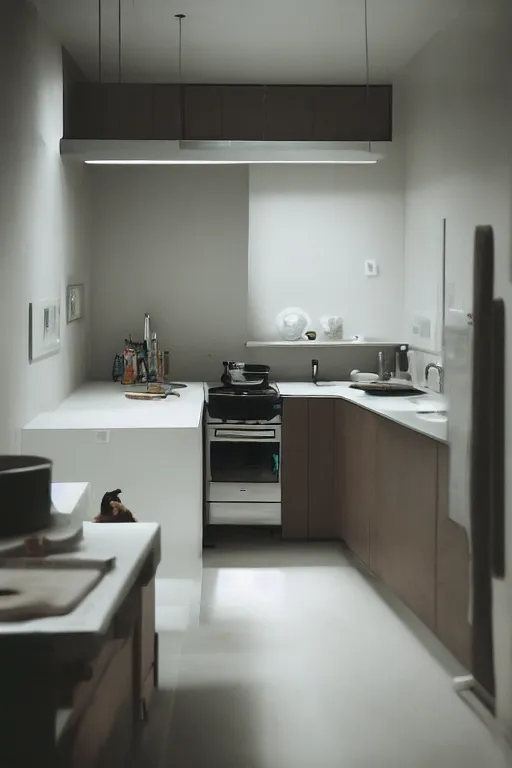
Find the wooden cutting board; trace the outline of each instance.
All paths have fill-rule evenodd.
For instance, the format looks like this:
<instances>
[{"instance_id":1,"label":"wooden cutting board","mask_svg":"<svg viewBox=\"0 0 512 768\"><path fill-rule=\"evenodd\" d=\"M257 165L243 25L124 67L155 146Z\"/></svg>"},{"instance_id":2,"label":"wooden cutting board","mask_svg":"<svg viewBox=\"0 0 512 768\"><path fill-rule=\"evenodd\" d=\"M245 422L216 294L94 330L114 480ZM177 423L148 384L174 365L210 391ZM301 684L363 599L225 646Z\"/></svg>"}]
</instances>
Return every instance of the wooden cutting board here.
<instances>
[{"instance_id":1,"label":"wooden cutting board","mask_svg":"<svg viewBox=\"0 0 512 768\"><path fill-rule=\"evenodd\" d=\"M27 569L13 568L1 568L0 573L0 621L19 621L66 614L73 610L98 583L104 575L100 568L60 569L32 568Z\"/></svg>"}]
</instances>

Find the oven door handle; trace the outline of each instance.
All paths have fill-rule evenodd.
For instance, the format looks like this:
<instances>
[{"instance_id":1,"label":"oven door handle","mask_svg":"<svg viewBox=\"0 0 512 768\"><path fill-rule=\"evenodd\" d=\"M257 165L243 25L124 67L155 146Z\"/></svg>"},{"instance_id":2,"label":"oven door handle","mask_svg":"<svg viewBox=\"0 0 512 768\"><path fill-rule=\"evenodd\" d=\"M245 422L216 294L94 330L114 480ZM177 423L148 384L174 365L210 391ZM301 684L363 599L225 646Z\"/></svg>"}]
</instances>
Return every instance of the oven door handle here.
<instances>
[{"instance_id":1,"label":"oven door handle","mask_svg":"<svg viewBox=\"0 0 512 768\"><path fill-rule=\"evenodd\" d=\"M221 440L226 441L274 441L277 439L276 434L276 430L272 429L268 430L237 430L215 429L214 434L214 440L217 441Z\"/></svg>"}]
</instances>

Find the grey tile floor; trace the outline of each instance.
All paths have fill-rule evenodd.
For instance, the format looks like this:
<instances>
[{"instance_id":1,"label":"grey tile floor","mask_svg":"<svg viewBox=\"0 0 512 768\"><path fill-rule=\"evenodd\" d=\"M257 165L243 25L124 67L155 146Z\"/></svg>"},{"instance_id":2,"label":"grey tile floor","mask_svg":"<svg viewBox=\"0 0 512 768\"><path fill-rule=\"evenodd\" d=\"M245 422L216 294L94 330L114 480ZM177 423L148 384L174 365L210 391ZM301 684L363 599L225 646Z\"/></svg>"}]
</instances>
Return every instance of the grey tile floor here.
<instances>
[{"instance_id":1,"label":"grey tile floor","mask_svg":"<svg viewBox=\"0 0 512 768\"><path fill-rule=\"evenodd\" d=\"M450 673L457 671L450 658L407 612L389 604L382 589L359 571L336 546L276 546L206 551L201 582L159 582L157 589L157 620L160 642L160 687L155 696L138 763L145 768L361 768L502 768L508 763L484 725L453 692Z\"/></svg>"}]
</instances>

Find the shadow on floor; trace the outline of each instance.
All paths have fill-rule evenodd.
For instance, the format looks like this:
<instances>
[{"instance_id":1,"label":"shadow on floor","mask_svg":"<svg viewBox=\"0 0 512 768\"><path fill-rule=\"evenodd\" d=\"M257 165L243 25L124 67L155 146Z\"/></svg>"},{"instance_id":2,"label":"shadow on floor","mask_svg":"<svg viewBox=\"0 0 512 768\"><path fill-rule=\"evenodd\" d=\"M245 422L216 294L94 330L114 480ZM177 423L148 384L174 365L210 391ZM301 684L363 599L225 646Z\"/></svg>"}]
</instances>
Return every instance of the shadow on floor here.
<instances>
[{"instance_id":1,"label":"shadow on floor","mask_svg":"<svg viewBox=\"0 0 512 768\"><path fill-rule=\"evenodd\" d=\"M203 567L250 568L270 568L334 566L339 567L344 565L344 559L339 555L343 552L341 542L285 542L281 540L281 534L279 529L244 526L210 526L203 552Z\"/></svg>"},{"instance_id":2,"label":"shadow on floor","mask_svg":"<svg viewBox=\"0 0 512 768\"><path fill-rule=\"evenodd\" d=\"M258 726L258 700L248 688L233 684L191 687L180 687L175 694L171 724L165 741L161 766L176 768L258 768L269 763L259 758L256 738Z\"/></svg>"}]
</instances>

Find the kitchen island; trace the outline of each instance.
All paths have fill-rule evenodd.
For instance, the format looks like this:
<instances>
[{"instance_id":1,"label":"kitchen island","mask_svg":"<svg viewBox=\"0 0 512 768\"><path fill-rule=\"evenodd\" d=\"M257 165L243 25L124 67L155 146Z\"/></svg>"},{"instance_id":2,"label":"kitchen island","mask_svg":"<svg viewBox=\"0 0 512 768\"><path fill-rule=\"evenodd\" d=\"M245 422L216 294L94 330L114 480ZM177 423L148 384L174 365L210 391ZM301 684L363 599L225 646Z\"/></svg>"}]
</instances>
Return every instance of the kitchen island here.
<instances>
[{"instance_id":1,"label":"kitchen island","mask_svg":"<svg viewBox=\"0 0 512 768\"><path fill-rule=\"evenodd\" d=\"M105 492L118 488L122 490L122 500L140 522L156 522L161 526L162 546L162 561L159 573L160 578L196 578L200 572L202 541L202 416L204 404L203 383L192 383L179 390L180 397L171 396L159 401L135 401L125 398L123 385L108 382L94 382L82 386L62 403L55 411L41 414L25 427L22 434L22 449L24 453L45 456L53 460L53 479L58 482L90 482L91 517L99 513L101 498Z\"/></svg>"},{"instance_id":2,"label":"kitchen island","mask_svg":"<svg viewBox=\"0 0 512 768\"><path fill-rule=\"evenodd\" d=\"M2 683L0 694L0 765L12 768L40 765L71 768L94 768L107 752L111 765L126 765L138 733L156 681L154 605L154 577L160 556L160 532L157 524L111 525L84 523L84 539L75 556L89 558L115 556L115 565L73 611L66 615L29 621L0 623L0 672Z\"/></svg>"}]
</instances>

